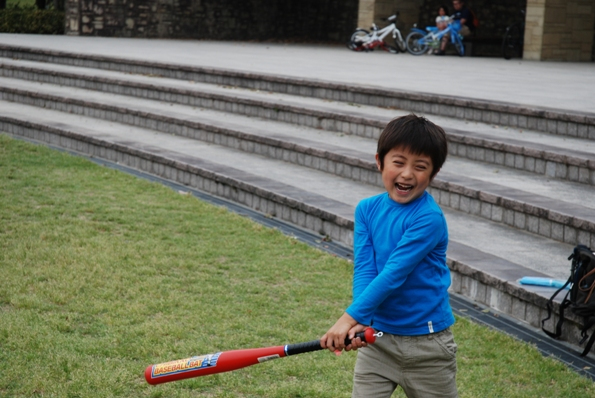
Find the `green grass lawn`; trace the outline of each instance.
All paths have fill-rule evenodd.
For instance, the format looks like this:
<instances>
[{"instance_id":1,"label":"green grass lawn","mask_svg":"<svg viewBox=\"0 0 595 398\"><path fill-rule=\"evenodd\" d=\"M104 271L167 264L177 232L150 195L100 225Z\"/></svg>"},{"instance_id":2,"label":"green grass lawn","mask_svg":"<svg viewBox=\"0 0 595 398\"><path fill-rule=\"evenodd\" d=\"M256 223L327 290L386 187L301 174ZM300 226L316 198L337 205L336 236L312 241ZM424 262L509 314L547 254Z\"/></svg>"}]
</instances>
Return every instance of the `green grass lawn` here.
<instances>
[{"instance_id":1,"label":"green grass lawn","mask_svg":"<svg viewBox=\"0 0 595 398\"><path fill-rule=\"evenodd\" d=\"M149 364L226 350L259 347L312 340L322 336L350 302L352 265L237 215L158 185L97 165L89 161L0 135L0 397L349 397L355 354L349 352L337 357L325 351L277 360L233 372L155 386L147 385L142 374ZM595 385L552 359L543 358L534 348L460 318L453 329L459 346L458 356L460 397L595 397Z\"/></svg>"}]
</instances>

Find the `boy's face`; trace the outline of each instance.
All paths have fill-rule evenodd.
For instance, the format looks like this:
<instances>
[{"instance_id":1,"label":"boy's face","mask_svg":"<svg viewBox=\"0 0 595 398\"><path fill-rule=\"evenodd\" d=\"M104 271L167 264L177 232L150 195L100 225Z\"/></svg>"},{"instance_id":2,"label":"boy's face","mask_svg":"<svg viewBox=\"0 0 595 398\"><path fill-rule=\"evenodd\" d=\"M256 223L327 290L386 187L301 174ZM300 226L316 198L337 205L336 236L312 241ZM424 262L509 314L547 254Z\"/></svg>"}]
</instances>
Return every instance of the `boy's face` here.
<instances>
[{"instance_id":1,"label":"boy's face","mask_svg":"<svg viewBox=\"0 0 595 398\"><path fill-rule=\"evenodd\" d=\"M377 167L381 171L383 183L391 199L400 204L406 204L420 197L431 182L431 177L433 169L432 159L426 155L417 155L413 154L407 149L399 147L390 150L386 155L384 159L384 167L382 170L378 154L376 154Z\"/></svg>"}]
</instances>

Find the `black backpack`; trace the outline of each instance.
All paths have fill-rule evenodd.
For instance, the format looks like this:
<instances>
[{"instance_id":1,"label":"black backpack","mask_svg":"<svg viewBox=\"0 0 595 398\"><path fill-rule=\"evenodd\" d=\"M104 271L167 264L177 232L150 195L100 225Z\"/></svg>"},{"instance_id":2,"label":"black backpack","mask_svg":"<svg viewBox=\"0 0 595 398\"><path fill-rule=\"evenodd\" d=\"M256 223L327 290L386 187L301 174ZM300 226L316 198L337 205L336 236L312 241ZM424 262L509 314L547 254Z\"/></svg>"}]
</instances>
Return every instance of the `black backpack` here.
<instances>
[{"instance_id":1,"label":"black backpack","mask_svg":"<svg viewBox=\"0 0 595 398\"><path fill-rule=\"evenodd\" d=\"M572 260L571 267L571 273L567 282L553 294L547 304L548 316L542 320L542 329L549 336L556 339L560 338L562 324L564 321L564 310L569 307L574 314L583 318L583 327L581 331L582 340L578 343L581 345L588 339L589 339L581 356L586 356L595 342L595 332L589 337L588 331L595 323L595 255L591 249L583 245L579 245L574 248L573 252L568 259ZM573 284L559 306L560 315L555 332L547 331L544 326L546 321L551 318L553 307L553 300L559 292L565 289L569 284Z\"/></svg>"}]
</instances>

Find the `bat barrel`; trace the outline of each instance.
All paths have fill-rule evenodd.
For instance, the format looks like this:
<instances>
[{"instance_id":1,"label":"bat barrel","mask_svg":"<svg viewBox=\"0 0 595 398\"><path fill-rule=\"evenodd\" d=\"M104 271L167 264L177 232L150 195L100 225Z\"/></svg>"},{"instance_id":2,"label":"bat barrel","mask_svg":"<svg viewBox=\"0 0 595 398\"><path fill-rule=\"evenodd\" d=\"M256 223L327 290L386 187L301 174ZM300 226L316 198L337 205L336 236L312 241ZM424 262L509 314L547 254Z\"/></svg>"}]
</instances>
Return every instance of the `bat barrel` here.
<instances>
[{"instance_id":1,"label":"bat barrel","mask_svg":"<svg viewBox=\"0 0 595 398\"><path fill-rule=\"evenodd\" d=\"M231 371L286 356L285 350L285 346L270 347L229 351L206 355L192 357L164 363L152 365L146 368L145 373L145 378L148 383L153 385L190 378Z\"/></svg>"},{"instance_id":2,"label":"bat barrel","mask_svg":"<svg viewBox=\"0 0 595 398\"><path fill-rule=\"evenodd\" d=\"M220 352L213 354L192 357L183 359L149 366L145 371L145 378L148 383L153 385L190 378L231 371L282 357L304 353L323 349L318 339L310 342L281 346ZM375 332L371 327L355 335L364 341L370 343L374 343L376 338ZM347 338L344 345L348 345L352 342Z\"/></svg>"}]
</instances>

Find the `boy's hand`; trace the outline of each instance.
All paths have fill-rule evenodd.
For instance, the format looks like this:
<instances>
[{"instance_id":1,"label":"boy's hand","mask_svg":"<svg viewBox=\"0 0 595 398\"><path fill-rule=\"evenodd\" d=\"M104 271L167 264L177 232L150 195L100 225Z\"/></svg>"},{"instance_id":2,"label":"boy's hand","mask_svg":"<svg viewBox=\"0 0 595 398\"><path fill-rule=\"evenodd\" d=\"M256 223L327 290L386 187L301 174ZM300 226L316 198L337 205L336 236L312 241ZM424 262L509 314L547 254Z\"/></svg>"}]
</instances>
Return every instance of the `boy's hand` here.
<instances>
[{"instance_id":1,"label":"boy's hand","mask_svg":"<svg viewBox=\"0 0 595 398\"><path fill-rule=\"evenodd\" d=\"M351 344L345 347L345 351L356 350L361 347L365 347L369 344L361 340L361 338L357 337L356 339L355 334L362 331L369 327L361 324L358 324L349 330L347 337L351 340Z\"/></svg>"},{"instance_id":2,"label":"boy's hand","mask_svg":"<svg viewBox=\"0 0 595 398\"><path fill-rule=\"evenodd\" d=\"M359 323L348 314L344 313L334 325L324 334L320 340L321 346L328 349L332 352L346 348L344 342L347 336L357 324ZM349 349L353 348L353 344L351 344ZM356 333L354 331L351 337ZM355 339L360 341L361 345L361 339Z\"/></svg>"}]
</instances>

